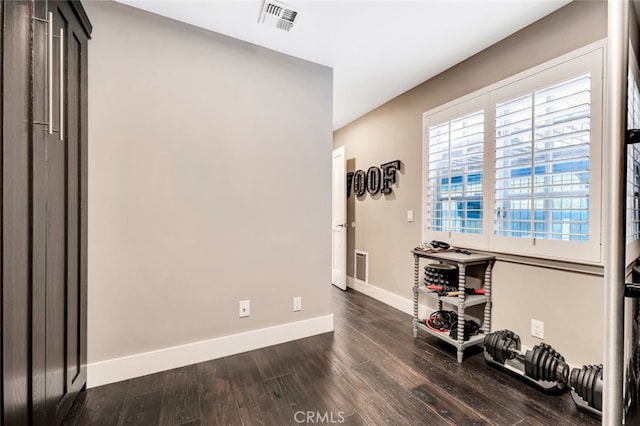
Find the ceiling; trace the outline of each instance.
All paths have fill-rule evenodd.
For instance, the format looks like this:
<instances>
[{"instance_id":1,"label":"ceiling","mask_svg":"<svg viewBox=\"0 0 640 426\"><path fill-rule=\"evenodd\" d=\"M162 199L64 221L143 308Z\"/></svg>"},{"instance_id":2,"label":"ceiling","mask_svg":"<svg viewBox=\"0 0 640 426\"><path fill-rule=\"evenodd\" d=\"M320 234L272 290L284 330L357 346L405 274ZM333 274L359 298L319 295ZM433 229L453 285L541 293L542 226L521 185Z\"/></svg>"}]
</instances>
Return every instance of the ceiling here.
<instances>
[{"instance_id":1,"label":"ceiling","mask_svg":"<svg viewBox=\"0 0 640 426\"><path fill-rule=\"evenodd\" d=\"M116 0L121 3L262 46L290 55L334 68L333 126L336 130L386 102L570 2L570 0L433 0L393 1L371 0L286 0L286 4L300 12L290 33L258 23L263 0Z\"/></svg>"}]
</instances>

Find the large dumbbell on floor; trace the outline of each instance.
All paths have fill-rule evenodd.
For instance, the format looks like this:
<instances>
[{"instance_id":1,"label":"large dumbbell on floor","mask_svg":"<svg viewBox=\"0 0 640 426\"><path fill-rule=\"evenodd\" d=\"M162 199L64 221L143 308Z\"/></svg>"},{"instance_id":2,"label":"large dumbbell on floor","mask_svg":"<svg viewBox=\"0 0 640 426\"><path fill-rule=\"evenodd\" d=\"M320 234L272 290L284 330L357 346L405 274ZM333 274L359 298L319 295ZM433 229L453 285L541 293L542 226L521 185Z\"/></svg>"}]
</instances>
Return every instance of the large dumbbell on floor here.
<instances>
[{"instance_id":1,"label":"large dumbbell on floor","mask_svg":"<svg viewBox=\"0 0 640 426\"><path fill-rule=\"evenodd\" d=\"M500 330L486 335L484 341L484 350L491 356L492 360L503 365L506 360L515 358L520 348L520 337L510 330Z\"/></svg>"},{"instance_id":2,"label":"large dumbbell on floor","mask_svg":"<svg viewBox=\"0 0 640 426\"><path fill-rule=\"evenodd\" d=\"M535 380L550 381L557 382L560 389L564 389L567 385L569 381L569 367L564 361L564 357L557 352L548 344L542 343L536 346L531 350L526 352L524 366L525 364L525 374Z\"/></svg>"},{"instance_id":3,"label":"large dumbbell on floor","mask_svg":"<svg viewBox=\"0 0 640 426\"><path fill-rule=\"evenodd\" d=\"M601 418L602 406L603 384L602 365L590 365L584 366L580 369L574 368L571 372L570 379L570 383L572 387L571 396L578 409L598 418Z\"/></svg>"},{"instance_id":4,"label":"large dumbbell on floor","mask_svg":"<svg viewBox=\"0 0 640 426\"><path fill-rule=\"evenodd\" d=\"M521 350L520 339L512 330L500 330L486 335L484 342L484 352L487 363L525 380L548 392L566 389L569 379L569 368L562 356L549 345L542 343L523 353Z\"/></svg>"}]
</instances>

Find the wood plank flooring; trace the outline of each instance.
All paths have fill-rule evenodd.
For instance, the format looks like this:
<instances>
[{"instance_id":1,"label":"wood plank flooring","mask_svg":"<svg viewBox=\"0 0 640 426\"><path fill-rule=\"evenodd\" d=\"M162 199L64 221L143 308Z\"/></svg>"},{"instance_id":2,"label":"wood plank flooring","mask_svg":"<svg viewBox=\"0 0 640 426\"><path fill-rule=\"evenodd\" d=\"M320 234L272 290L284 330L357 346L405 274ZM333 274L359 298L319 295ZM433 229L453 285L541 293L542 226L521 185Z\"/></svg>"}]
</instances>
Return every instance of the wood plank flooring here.
<instances>
[{"instance_id":1,"label":"wood plank flooring","mask_svg":"<svg viewBox=\"0 0 640 426\"><path fill-rule=\"evenodd\" d=\"M332 288L332 300L335 323L335 332L91 389L80 395L63 425L166 425L170 426L327 424L368 425L595 425L599 422L577 411L568 393L554 396L545 394L530 386L487 365L479 348L468 348L463 364L457 364L454 348L422 333L413 339L410 316L352 290L345 292Z\"/></svg>"}]
</instances>

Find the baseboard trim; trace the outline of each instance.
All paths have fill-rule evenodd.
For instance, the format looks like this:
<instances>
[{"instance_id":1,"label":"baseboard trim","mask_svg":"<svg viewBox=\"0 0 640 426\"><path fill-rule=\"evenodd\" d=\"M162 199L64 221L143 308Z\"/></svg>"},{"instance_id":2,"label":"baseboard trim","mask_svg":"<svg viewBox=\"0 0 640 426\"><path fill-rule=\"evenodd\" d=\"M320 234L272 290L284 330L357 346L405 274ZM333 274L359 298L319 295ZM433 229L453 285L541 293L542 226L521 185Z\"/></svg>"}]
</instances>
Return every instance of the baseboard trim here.
<instances>
[{"instance_id":1,"label":"baseboard trim","mask_svg":"<svg viewBox=\"0 0 640 426\"><path fill-rule=\"evenodd\" d=\"M412 316L413 316L413 300L408 299L375 286L347 276L347 286L361 293L371 297L394 308ZM421 304L419 307L419 318L425 318L427 317L435 310L433 309Z\"/></svg>"},{"instance_id":2,"label":"baseboard trim","mask_svg":"<svg viewBox=\"0 0 640 426\"><path fill-rule=\"evenodd\" d=\"M90 388L175 368L228 356L333 331L334 327L334 318L333 313L325 316L251 331L163 349L144 353L92 363L87 365L87 387Z\"/></svg>"}]
</instances>

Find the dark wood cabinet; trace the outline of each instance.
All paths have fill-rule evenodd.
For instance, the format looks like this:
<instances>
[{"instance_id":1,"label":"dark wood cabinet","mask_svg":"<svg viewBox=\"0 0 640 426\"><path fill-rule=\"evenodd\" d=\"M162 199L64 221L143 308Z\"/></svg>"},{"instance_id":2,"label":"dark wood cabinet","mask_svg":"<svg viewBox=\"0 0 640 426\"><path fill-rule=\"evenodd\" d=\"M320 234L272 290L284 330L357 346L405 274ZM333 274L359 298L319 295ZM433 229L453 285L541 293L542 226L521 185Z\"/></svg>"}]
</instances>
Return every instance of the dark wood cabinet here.
<instances>
[{"instance_id":1,"label":"dark wood cabinet","mask_svg":"<svg viewBox=\"0 0 640 426\"><path fill-rule=\"evenodd\" d=\"M4 425L44 425L59 424L86 382L87 248L87 48L91 25L80 3L72 1L3 1L0 5L2 28L0 36L2 63L0 70L0 89L2 93L0 116L2 127L0 142L1 192L0 262L1 292L0 314L2 330L1 344L2 406L0 423Z\"/></svg>"}]
</instances>

